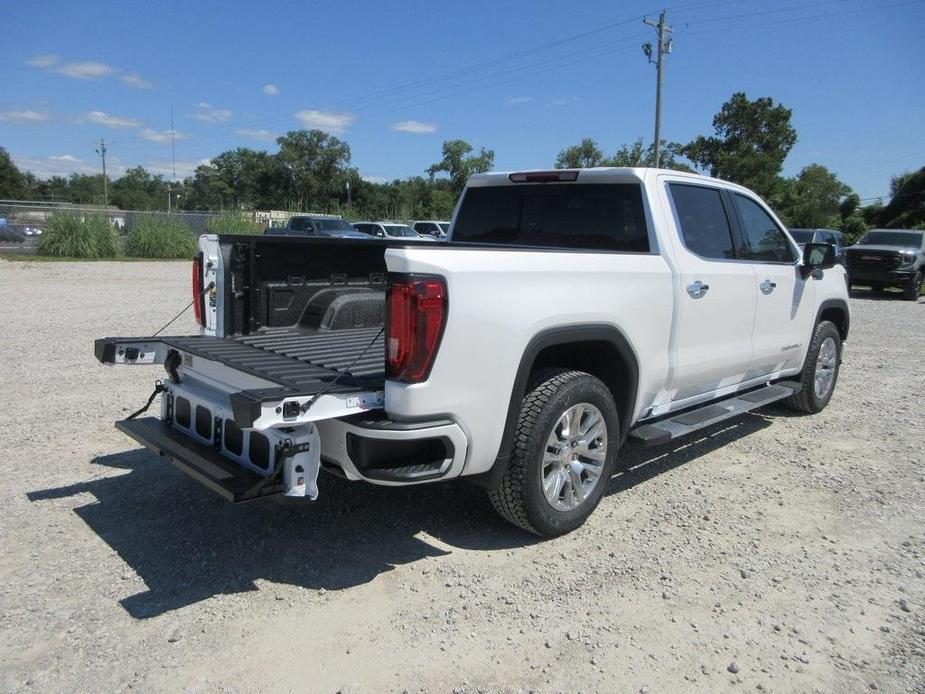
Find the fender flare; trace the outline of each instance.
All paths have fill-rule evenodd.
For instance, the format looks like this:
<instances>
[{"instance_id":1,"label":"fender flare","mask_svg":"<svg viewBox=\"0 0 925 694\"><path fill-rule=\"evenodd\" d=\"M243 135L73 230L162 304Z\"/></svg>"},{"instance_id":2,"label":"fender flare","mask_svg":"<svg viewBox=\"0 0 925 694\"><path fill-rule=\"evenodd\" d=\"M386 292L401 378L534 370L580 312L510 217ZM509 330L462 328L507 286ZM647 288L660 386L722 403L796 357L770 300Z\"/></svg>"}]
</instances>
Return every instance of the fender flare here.
<instances>
[{"instance_id":1,"label":"fender flare","mask_svg":"<svg viewBox=\"0 0 925 694\"><path fill-rule=\"evenodd\" d=\"M840 310L843 314L843 325L837 326L840 330L842 341L846 341L848 337L850 325L850 312L848 304L846 300L838 298L832 298L822 301L817 309L816 316L813 328L818 325L821 320L822 315L826 310L834 308Z\"/></svg>"},{"instance_id":2,"label":"fender flare","mask_svg":"<svg viewBox=\"0 0 925 694\"><path fill-rule=\"evenodd\" d=\"M498 484L509 466L513 446L514 432L520 408L536 358L545 349L553 346L585 342L604 342L614 347L626 366L627 380L626 385L628 406L623 407L624 412L620 412L620 445L627 439L638 394L639 361L628 339L617 327L609 324L576 324L546 329L533 336L525 348L518 367L512 389L501 442L492 468L475 480L489 487Z\"/></svg>"}]
</instances>

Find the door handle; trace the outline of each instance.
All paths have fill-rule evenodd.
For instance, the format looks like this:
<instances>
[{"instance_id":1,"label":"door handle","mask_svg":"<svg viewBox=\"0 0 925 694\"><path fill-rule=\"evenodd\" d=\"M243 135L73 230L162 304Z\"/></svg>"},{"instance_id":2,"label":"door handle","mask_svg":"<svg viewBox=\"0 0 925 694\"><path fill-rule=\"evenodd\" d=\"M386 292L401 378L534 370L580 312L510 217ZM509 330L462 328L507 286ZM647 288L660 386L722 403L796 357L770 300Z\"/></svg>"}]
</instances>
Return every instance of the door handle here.
<instances>
[{"instance_id":1,"label":"door handle","mask_svg":"<svg viewBox=\"0 0 925 694\"><path fill-rule=\"evenodd\" d=\"M686 291L691 297L696 299L701 298L706 294L710 287L706 284L699 280L687 286Z\"/></svg>"},{"instance_id":2,"label":"door handle","mask_svg":"<svg viewBox=\"0 0 925 694\"><path fill-rule=\"evenodd\" d=\"M760 289L766 296L772 293L776 287L776 283L766 279L766 280L759 284Z\"/></svg>"}]
</instances>

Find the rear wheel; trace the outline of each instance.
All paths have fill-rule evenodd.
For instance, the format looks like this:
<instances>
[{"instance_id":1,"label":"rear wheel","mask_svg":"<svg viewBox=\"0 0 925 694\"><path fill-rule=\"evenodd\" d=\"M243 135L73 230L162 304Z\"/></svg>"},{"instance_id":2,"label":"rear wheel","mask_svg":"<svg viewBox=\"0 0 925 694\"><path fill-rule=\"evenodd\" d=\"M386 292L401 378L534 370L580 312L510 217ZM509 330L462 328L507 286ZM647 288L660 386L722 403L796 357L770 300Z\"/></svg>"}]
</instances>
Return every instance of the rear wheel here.
<instances>
[{"instance_id":1,"label":"rear wheel","mask_svg":"<svg viewBox=\"0 0 925 694\"><path fill-rule=\"evenodd\" d=\"M923 281L923 273L921 270L903 287L903 297L907 300L916 301L920 294Z\"/></svg>"},{"instance_id":2,"label":"rear wheel","mask_svg":"<svg viewBox=\"0 0 925 694\"><path fill-rule=\"evenodd\" d=\"M619 422L613 396L603 382L587 373L562 369L546 369L536 373L530 382L519 413L511 462L498 487L489 491L490 499L500 515L510 522L538 535L557 536L569 532L582 525L599 503L612 475L619 438Z\"/></svg>"},{"instance_id":3,"label":"rear wheel","mask_svg":"<svg viewBox=\"0 0 925 694\"><path fill-rule=\"evenodd\" d=\"M841 336L836 326L831 321L822 321L816 326L800 379L800 390L793 396L783 401L787 406L800 412L817 413L826 407L834 391L840 366L842 349Z\"/></svg>"}]
</instances>

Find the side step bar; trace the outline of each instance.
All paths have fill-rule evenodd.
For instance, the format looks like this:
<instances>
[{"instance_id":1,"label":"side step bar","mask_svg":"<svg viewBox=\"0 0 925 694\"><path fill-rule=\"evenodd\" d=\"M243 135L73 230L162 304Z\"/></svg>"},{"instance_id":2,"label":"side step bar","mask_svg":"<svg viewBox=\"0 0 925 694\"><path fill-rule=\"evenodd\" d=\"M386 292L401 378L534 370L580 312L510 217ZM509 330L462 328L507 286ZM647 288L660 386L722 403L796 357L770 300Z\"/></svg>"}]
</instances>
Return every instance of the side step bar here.
<instances>
[{"instance_id":1,"label":"side step bar","mask_svg":"<svg viewBox=\"0 0 925 694\"><path fill-rule=\"evenodd\" d=\"M116 421L116 428L157 454L166 457L178 468L231 502L241 502L281 493L285 490L281 484L266 483L266 478L242 467L210 448L173 429L155 416L130 420Z\"/></svg>"},{"instance_id":2,"label":"side step bar","mask_svg":"<svg viewBox=\"0 0 925 694\"><path fill-rule=\"evenodd\" d=\"M629 439L635 443L645 446L662 445L674 439L794 395L800 388L799 383L792 381L783 381L725 399L706 403L694 409L678 414L674 414L654 423L640 425L630 431Z\"/></svg>"}]
</instances>

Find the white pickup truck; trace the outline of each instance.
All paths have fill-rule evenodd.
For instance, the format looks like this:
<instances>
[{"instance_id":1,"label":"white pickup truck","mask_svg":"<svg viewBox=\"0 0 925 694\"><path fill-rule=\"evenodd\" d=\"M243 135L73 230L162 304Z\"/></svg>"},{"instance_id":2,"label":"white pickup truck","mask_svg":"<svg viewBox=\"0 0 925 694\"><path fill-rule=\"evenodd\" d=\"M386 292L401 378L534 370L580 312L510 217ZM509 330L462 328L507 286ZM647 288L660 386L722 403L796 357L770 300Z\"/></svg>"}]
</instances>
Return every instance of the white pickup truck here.
<instances>
[{"instance_id":1,"label":"white pickup truck","mask_svg":"<svg viewBox=\"0 0 925 694\"><path fill-rule=\"evenodd\" d=\"M579 527L598 504L618 463L620 447L628 440L653 446L775 401L812 414L824 408L833 395L850 320L844 273L829 245L808 243L801 252L771 210L747 188L696 175L638 167L480 174L471 178L456 209L448 243L203 235L193 267L192 294L200 335L97 339L95 356L105 364L163 364L168 376L154 391L160 394L160 417L130 417L116 427L234 502L276 494L316 498L319 469L374 484L407 485L465 477L484 486L501 516L530 531L551 537Z\"/></svg>"}]
</instances>

